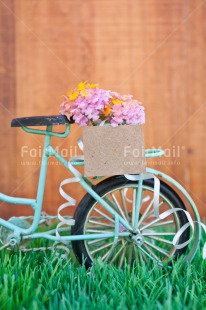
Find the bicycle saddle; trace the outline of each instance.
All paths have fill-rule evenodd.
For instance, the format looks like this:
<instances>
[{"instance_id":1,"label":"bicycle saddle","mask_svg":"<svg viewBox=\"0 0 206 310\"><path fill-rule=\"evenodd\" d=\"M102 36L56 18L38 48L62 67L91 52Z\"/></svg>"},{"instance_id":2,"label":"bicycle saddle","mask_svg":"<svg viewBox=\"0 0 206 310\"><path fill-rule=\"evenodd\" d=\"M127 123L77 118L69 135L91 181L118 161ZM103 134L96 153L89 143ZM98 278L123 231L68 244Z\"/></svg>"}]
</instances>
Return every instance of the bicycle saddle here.
<instances>
[{"instance_id":1,"label":"bicycle saddle","mask_svg":"<svg viewBox=\"0 0 206 310\"><path fill-rule=\"evenodd\" d=\"M58 125L70 123L71 124L75 122L71 119L72 120L68 120L66 116L62 115L53 115L51 116L37 116L27 117L17 118L13 119L11 123L11 127L17 127L36 126L54 125Z\"/></svg>"}]
</instances>

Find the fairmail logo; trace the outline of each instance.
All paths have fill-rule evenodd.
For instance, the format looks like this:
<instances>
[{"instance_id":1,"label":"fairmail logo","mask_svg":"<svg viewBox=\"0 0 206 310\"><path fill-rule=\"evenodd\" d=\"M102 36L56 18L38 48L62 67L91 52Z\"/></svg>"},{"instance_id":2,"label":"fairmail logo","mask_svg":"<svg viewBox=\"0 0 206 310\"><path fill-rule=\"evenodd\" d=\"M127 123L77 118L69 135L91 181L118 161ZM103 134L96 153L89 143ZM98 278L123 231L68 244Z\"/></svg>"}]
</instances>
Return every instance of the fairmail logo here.
<instances>
[{"instance_id":1,"label":"fairmail logo","mask_svg":"<svg viewBox=\"0 0 206 310\"><path fill-rule=\"evenodd\" d=\"M132 156L136 158L143 157L145 156L145 152L143 147L141 148L133 148L130 146L125 146L124 149L124 156L125 158L129 156Z\"/></svg>"},{"instance_id":2,"label":"fairmail logo","mask_svg":"<svg viewBox=\"0 0 206 310\"><path fill-rule=\"evenodd\" d=\"M151 148L151 154L153 149L155 151L156 149L163 150L164 152L164 157L172 158L180 158L181 156L182 151L186 150L185 149L185 146L172 146L172 148L168 148L162 149L161 147L155 148ZM138 158L146 156L145 155L145 150L142 146L142 148L132 148L132 146L125 146L124 149L124 156L125 158L129 156L133 156L134 158Z\"/></svg>"}]
</instances>

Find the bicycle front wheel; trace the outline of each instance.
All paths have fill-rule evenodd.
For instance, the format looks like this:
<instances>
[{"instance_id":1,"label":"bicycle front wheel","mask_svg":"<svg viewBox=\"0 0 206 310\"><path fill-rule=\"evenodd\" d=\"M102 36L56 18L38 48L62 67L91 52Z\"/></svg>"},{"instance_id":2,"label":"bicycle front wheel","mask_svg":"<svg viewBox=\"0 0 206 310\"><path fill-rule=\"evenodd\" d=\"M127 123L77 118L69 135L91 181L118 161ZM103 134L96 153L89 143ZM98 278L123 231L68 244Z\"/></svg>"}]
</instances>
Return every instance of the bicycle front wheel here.
<instances>
[{"instance_id":1,"label":"bicycle front wheel","mask_svg":"<svg viewBox=\"0 0 206 310\"><path fill-rule=\"evenodd\" d=\"M154 191L154 183L153 179L143 181L142 192L142 202L141 206L137 232L131 230L129 236L125 237L119 237L116 246L112 248L115 239L110 237L91 240L72 241L73 251L80 263L84 263L87 268L91 266L93 261L99 257L104 261L115 265L121 268L125 262L131 265L135 260L139 263L145 263L150 259L162 264L184 253L187 247L178 250L173 246L172 241L177 231L188 221L184 212L180 211L172 213L165 220L157 219L154 215L153 195ZM138 182L129 180L122 176L114 176L99 183L93 188L120 216L132 226L133 220L133 207L136 200L138 188ZM88 194L86 194L81 201L74 215L75 223L71 231L73 235L85 235L113 233L115 225L115 218ZM160 185L160 206L159 213L175 208L186 209L181 199L174 190L161 180ZM189 228L180 236L179 243L183 243L189 239ZM119 224L119 232L125 232L128 230L121 224Z\"/></svg>"}]
</instances>

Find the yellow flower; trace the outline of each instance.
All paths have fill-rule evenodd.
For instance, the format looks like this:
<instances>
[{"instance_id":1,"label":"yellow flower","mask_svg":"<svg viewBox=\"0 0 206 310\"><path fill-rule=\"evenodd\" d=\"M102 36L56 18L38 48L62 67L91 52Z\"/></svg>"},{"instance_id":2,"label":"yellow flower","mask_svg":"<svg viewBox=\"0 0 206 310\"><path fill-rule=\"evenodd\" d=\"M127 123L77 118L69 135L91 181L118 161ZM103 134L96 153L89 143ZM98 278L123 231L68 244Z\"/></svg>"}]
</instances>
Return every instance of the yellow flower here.
<instances>
[{"instance_id":1,"label":"yellow flower","mask_svg":"<svg viewBox=\"0 0 206 310\"><path fill-rule=\"evenodd\" d=\"M77 90L80 91L84 90L86 86L86 83L87 81L83 82L80 82L77 87Z\"/></svg>"},{"instance_id":2,"label":"yellow flower","mask_svg":"<svg viewBox=\"0 0 206 310\"><path fill-rule=\"evenodd\" d=\"M104 110L104 115L107 117L109 114L111 110L111 106L109 104Z\"/></svg>"},{"instance_id":3,"label":"yellow flower","mask_svg":"<svg viewBox=\"0 0 206 310\"><path fill-rule=\"evenodd\" d=\"M88 89L86 88L96 88L100 86L97 84L91 84L87 83L87 81L83 82L80 82L77 87L77 90L76 91L72 90L69 90L67 94L67 98L68 97L70 101L72 101L78 98L79 95L86 97L90 97L90 93Z\"/></svg>"},{"instance_id":4,"label":"yellow flower","mask_svg":"<svg viewBox=\"0 0 206 310\"><path fill-rule=\"evenodd\" d=\"M68 94L69 100L72 101L78 98L79 94L77 91L75 92L74 92L70 94Z\"/></svg>"},{"instance_id":5,"label":"yellow flower","mask_svg":"<svg viewBox=\"0 0 206 310\"><path fill-rule=\"evenodd\" d=\"M73 94L73 90L69 90L67 94L67 97L69 97Z\"/></svg>"},{"instance_id":6,"label":"yellow flower","mask_svg":"<svg viewBox=\"0 0 206 310\"><path fill-rule=\"evenodd\" d=\"M87 83L86 86L86 87L93 88L99 88L99 84L91 84Z\"/></svg>"},{"instance_id":7,"label":"yellow flower","mask_svg":"<svg viewBox=\"0 0 206 310\"><path fill-rule=\"evenodd\" d=\"M121 100L117 99L113 99L112 102L114 104L121 104L123 102Z\"/></svg>"},{"instance_id":8,"label":"yellow flower","mask_svg":"<svg viewBox=\"0 0 206 310\"><path fill-rule=\"evenodd\" d=\"M80 95L86 97L86 98L90 97L90 92L86 89L84 89L80 91Z\"/></svg>"}]
</instances>

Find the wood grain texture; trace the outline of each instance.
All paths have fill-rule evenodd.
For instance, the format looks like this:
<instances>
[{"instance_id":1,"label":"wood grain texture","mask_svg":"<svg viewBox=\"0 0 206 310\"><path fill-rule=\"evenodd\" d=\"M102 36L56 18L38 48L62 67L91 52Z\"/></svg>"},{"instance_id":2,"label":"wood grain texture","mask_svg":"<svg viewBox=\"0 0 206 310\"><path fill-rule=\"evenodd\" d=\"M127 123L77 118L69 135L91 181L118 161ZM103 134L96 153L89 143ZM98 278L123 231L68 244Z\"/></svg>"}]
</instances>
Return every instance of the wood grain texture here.
<instances>
[{"instance_id":1,"label":"wood grain texture","mask_svg":"<svg viewBox=\"0 0 206 310\"><path fill-rule=\"evenodd\" d=\"M10 0L6 2L7 8L0 2L0 133L1 145L0 149L1 167L0 191L6 194L13 194L14 189L18 187L17 173L17 169L15 161L15 154L17 149L16 138L16 133L11 131L10 125L10 121L16 114L16 81L15 58L16 58L15 51L15 22L14 18L11 18L9 10L14 10L14 0ZM11 212L15 212L13 207L1 202L0 203L0 216L11 217Z\"/></svg>"},{"instance_id":2,"label":"wood grain texture","mask_svg":"<svg viewBox=\"0 0 206 310\"><path fill-rule=\"evenodd\" d=\"M205 28L206 8L204 2L199 0L157 0L142 1L138 0L86 0L82 1L62 0L5 0L0 5L1 23L0 54L1 94L1 144L1 167L2 177L0 181L1 191L13 195L29 197L35 197L38 178L40 156L35 156L35 149L41 153L42 137L26 134L20 129L9 128L11 118L38 115L47 115L58 114L62 94L82 80L97 82L104 88L116 90L122 93L131 93L144 104L146 111L146 124L144 128L146 147L161 147L167 150L166 158L148 161L149 165L167 173L176 179L190 192L196 203L202 217L206 217L206 194L205 190L206 150L204 144L206 139L205 122L206 71L205 48ZM69 174L51 158L47 179L44 203L44 210L55 215L58 206L63 202L58 192L59 182ZM81 129L72 124L72 133L67 140L54 139L54 144L65 152L74 153L77 138L81 135ZM30 210L11 208L2 210L5 217L15 214L26 214ZM84 192L76 184L68 190L79 201ZM21 154L22 146L27 146L27 152Z\"/></svg>"}]
</instances>

